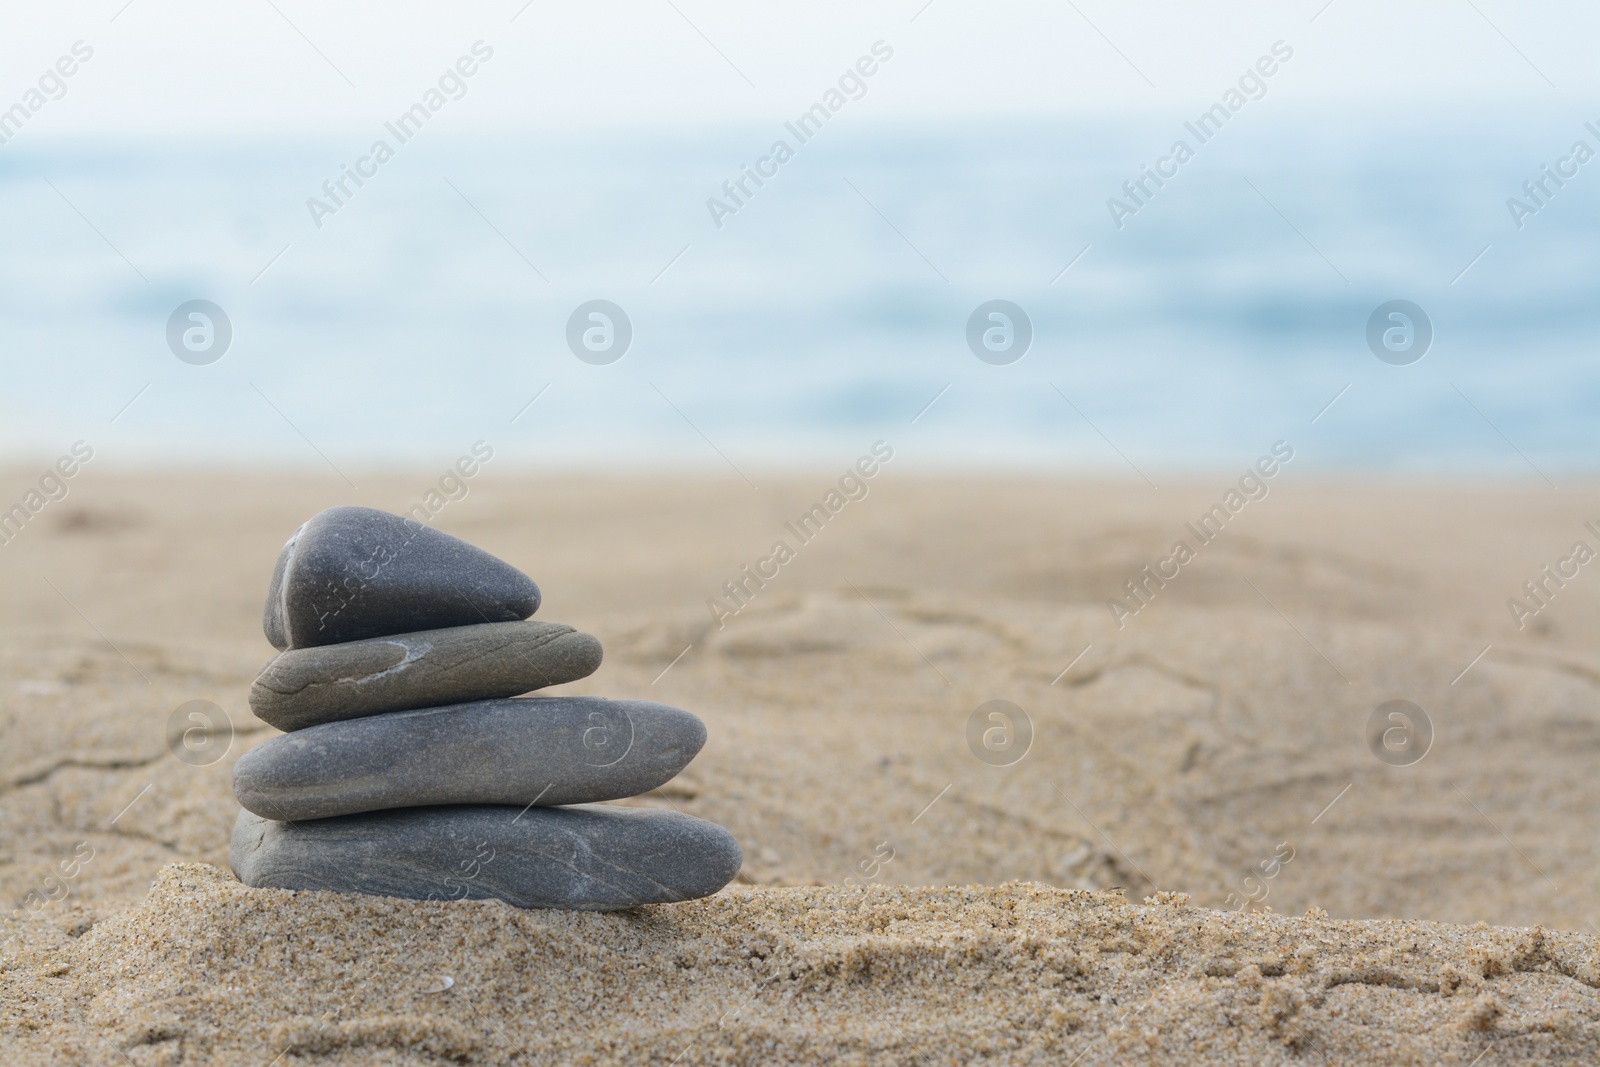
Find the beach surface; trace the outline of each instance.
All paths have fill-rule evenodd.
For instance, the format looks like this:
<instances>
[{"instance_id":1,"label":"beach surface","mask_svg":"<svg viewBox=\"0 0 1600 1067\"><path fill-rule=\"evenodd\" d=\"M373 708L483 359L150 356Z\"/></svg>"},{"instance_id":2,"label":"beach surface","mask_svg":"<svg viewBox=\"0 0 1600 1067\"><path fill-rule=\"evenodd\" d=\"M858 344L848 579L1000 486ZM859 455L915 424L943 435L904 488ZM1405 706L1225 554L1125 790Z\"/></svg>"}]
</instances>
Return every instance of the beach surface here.
<instances>
[{"instance_id":1,"label":"beach surface","mask_svg":"<svg viewBox=\"0 0 1600 1067\"><path fill-rule=\"evenodd\" d=\"M574 624L606 647L598 674L555 691L662 700L703 717L710 741L683 776L633 803L675 808L726 825L746 854L738 880L716 898L607 915L520 911L492 901L427 902L245 889L227 871L232 763L276 732L250 716L248 684L273 652L260 631L261 602L278 547L313 512L343 502L406 512L439 476L315 474L142 473L89 465L0 550L0 1060L9 1063L859 1063L1276 1062L1559 1063L1600 1057L1600 578L1573 547L1600 548L1592 490L1277 480L1203 540L1189 529L1236 485L1229 476L1151 485L1075 479L918 478L888 465L805 539L793 527L837 485L838 473L743 480L547 476L489 467L429 520L526 570L545 594L537 619ZM227 716L196 750L180 742L187 701L212 701ZM37 471L0 475L0 500L22 499ZM1194 558L1164 565L1182 539Z\"/></svg>"}]
</instances>

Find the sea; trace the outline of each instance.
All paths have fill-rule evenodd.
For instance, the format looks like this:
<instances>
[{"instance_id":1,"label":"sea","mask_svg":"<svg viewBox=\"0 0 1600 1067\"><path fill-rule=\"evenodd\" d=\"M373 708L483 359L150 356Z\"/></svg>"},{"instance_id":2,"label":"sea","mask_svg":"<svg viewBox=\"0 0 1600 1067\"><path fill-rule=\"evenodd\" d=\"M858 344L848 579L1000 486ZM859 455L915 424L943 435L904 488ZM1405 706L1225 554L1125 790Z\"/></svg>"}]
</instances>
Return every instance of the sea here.
<instances>
[{"instance_id":1,"label":"sea","mask_svg":"<svg viewBox=\"0 0 1600 1067\"><path fill-rule=\"evenodd\" d=\"M84 439L110 464L257 465L340 470L450 462L485 441L499 462L557 469L701 469L756 481L759 471L847 465L882 439L907 469L984 472L1067 470L1152 481L1197 470L1242 470L1281 440L1296 449L1296 471L1565 483L1595 468L1600 435L1600 160L1577 159L1576 142L1600 149L1582 114L1410 113L1330 108L1314 114L1241 113L1202 142L1179 114L872 123L842 115L804 140L784 124L464 135L426 128L404 141L380 124L343 135L12 141L0 147L0 445L8 461L49 460Z\"/></svg>"}]
</instances>

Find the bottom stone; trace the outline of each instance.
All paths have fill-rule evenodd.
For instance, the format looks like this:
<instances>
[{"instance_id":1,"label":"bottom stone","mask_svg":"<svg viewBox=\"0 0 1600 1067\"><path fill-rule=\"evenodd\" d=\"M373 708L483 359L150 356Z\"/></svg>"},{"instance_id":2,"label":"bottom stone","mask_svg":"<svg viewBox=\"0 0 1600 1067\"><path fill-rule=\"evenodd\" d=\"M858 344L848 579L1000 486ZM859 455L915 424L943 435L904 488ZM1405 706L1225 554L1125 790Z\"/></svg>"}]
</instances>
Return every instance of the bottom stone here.
<instances>
[{"instance_id":1,"label":"bottom stone","mask_svg":"<svg viewBox=\"0 0 1600 1067\"><path fill-rule=\"evenodd\" d=\"M520 809L513 806L475 805L397 809L293 823L275 822L241 810L234 829L229 858L232 870L246 886L324 890L419 899L500 899L519 907L606 910L687 900L713 894L733 879L742 864L742 849L722 826L673 811L594 805Z\"/></svg>"}]
</instances>

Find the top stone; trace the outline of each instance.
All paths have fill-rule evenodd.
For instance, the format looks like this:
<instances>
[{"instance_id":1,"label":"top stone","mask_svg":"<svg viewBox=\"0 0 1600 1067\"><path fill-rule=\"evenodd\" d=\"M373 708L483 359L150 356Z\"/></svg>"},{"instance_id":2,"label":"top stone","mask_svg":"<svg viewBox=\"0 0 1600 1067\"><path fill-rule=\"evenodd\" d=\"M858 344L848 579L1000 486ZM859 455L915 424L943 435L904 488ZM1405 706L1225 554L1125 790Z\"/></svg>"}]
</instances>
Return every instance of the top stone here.
<instances>
[{"instance_id":1,"label":"top stone","mask_svg":"<svg viewBox=\"0 0 1600 1067\"><path fill-rule=\"evenodd\" d=\"M279 649L305 648L425 630L526 619L539 608L540 590L526 575L483 550L411 519L365 507L339 506L319 512L290 537L277 560L264 610L264 630L269 641Z\"/></svg>"}]
</instances>

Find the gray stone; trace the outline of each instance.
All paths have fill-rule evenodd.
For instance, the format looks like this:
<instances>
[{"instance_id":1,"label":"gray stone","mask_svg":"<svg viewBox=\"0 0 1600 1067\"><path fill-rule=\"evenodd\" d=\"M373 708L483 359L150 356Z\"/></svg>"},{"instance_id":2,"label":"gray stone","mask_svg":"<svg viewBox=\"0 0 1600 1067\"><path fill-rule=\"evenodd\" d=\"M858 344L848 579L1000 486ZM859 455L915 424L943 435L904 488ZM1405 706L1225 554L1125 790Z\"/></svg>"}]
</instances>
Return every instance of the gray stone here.
<instances>
[{"instance_id":1,"label":"gray stone","mask_svg":"<svg viewBox=\"0 0 1600 1067\"><path fill-rule=\"evenodd\" d=\"M279 649L304 648L439 628L525 619L537 610L541 596L535 583L521 572L481 549L416 521L370 508L340 505L317 514L290 537L277 560L264 610L264 630L269 641Z\"/></svg>"},{"instance_id":2,"label":"gray stone","mask_svg":"<svg viewBox=\"0 0 1600 1067\"><path fill-rule=\"evenodd\" d=\"M563 624L521 621L433 630L283 652L263 669L250 690L250 706L258 718L283 731L386 712L513 696L590 676L602 662L600 641Z\"/></svg>"},{"instance_id":3,"label":"gray stone","mask_svg":"<svg viewBox=\"0 0 1600 1067\"><path fill-rule=\"evenodd\" d=\"M592 697L531 697L395 712L309 727L268 740L245 753L234 766L234 793L245 808L267 818L298 821L402 807L448 804L556 805L618 799L642 794L670 780L697 754L707 737L703 722L689 712L653 702Z\"/></svg>"},{"instance_id":4,"label":"gray stone","mask_svg":"<svg viewBox=\"0 0 1600 1067\"><path fill-rule=\"evenodd\" d=\"M609 910L692 899L713 894L734 878L742 863L741 847L723 827L675 811L607 806L530 809L500 805L403 809L299 823L274 822L242 810L235 824L229 858L232 869L246 886L336 891L418 899L500 899L520 907Z\"/></svg>"}]
</instances>

